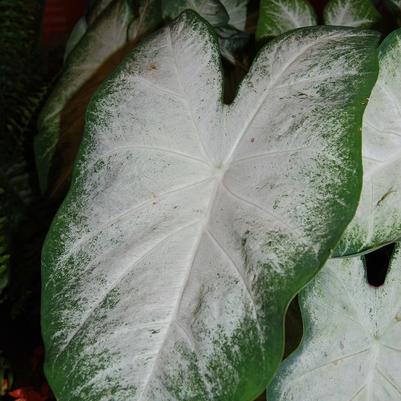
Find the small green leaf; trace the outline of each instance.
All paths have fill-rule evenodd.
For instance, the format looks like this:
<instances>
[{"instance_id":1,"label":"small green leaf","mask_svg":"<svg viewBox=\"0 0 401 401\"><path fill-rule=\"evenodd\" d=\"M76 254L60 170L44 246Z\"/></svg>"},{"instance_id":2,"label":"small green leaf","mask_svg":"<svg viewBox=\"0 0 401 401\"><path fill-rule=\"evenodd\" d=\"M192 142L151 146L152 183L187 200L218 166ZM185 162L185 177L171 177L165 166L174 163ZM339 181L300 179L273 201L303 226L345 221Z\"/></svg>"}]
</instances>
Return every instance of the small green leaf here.
<instances>
[{"instance_id":1,"label":"small green leaf","mask_svg":"<svg viewBox=\"0 0 401 401\"><path fill-rule=\"evenodd\" d=\"M302 27L317 25L317 17L311 5L305 0L261 0L259 17L257 25L256 36L258 40L268 37L273 37L294 29Z\"/></svg>"},{"instance_id":2,"label":"small green leaf","mask_svg":"<svg viewBox=\"0 0 401 401\"><path fill-rule=\"evenodd\" d=\"M401 237L401 175L397 173L401 168L401 71L400 67L401 53L401 29L390 34L381 44L379 52L379 76L373 89L363 117L362 134L362 149L364 172L364 179L360 202L355 217L345 232L335 252L335 256L349 255L368 252Z\"/></svg>"},{"instance_id":3,"label":"small green leaf","mask_svg":"<svg viewBox=\"0 0 401 401\"><path fill-rule=\"evenodd\" d=\"M376 288L369 285L366 279L363 259L356 257L329 260L317 276L299 295L304 322L304 337L299 349L285 361L268 390L268 401L399 401L401 396L401 377L400 373L401 359L401 255L399 244L392 258L389 272L383 286Z\"/></svg>"},{"instance_id":4,"label":"small green leaf","mask_svg":"<svg viewBox=\"0 0 401 401\"><path fill-rule=\"evenodd\" d=\"M378 12L373 4L372 0L330 0L324 10L324 22L326 25L345 26L363 28L370 28L376 25L382 18L380 13Z\"/></svg>"},{"instance_id":5,"label":"small green leaf","mask_svg":"<svg viewBox=\"0 0 401 401\"><path fill-rule=\"evenodd\" d=\"M281 36L263 47L230 106L222 103L223 76L216 37L210 25L189 10L172 23L137 46L95 95L87 111L85 133L76 163L71 189L49 231L43 251L42 327L46 349L46 374L59 401L102 401L119 400L142 401L253 401L264 389L281 360L283 347L283 316L289 301L321 267L356 210L361 182L360 128L364 97L368 96L376 76L377 33L343 28L313 27Z\"/></svg>"}]
</instances>

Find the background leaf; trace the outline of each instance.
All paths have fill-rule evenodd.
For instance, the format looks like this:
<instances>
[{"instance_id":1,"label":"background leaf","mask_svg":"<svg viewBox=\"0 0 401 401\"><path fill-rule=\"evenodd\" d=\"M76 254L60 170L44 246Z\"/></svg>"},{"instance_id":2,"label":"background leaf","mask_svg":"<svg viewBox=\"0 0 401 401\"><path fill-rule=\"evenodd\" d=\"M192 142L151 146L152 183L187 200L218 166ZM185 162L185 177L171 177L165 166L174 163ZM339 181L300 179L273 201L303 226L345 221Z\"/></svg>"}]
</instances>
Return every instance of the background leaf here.
<instances>
[{"instance_id":1,"label":"background leaf","mask_svg":"<svg viewBox=\"0 0 401 401\"><path fill-rule=\"evenodd\" d=\"M401 71L399 67L399 61L401 57L401 30L399 29L388 36L380 46L379 57L380 69L378 79L372 91L363 119L362 131L363 141L362 149L364 170L364 179L360 202L355 217L345 232L343 237L335 252L336 256L368 252L401 237L401 212L399 207L401 200L401 178L398 174L393 173L401 169L401 82Z\"/></svg>"},{"instance_id":2,"label":"background leaf","mask_svg":"<svg viewBox=\"0 0 401 401\"><path fill-rule=\"evenodd\" d=\"M300 296L301 308L304 321L304 339L299 349L284 362L269 389L268 396L269 401L287 400L300 401L356 401L396 401L400 399L401 379L399 372L401 361L401 254L399 244L392 259L389 272L383 286L376 288L368 285L362 257L329 260L317 277L302 292Z\"/></svg>"},{"instance_id":3,"label":"background leaf","mask_svg":"<svg viewBox=\"0 0 401 401\"><path fill-rule=\"evenodd\" d=\"M129 0L119 0L111 2L100 14L99 18L94 21L67 59L63 70L40 114L38 124L39 134L35 139L35 150L38 172L42 191L48 190L54 194L54 198L62 198L68 186L73 163L82 135L85 110L90 98L98 86L113 70L120 62L124 55L132 49L145 33L154 28L154 24L160 22L154 14L158 10L154 0L145 0L139 3L139 10L132 9Z\"/></svg>"},{"instance_id":4,"label":"background leaf","mask_svg":"<svg viewBox=\"0 0 401 401\"><path fill-rule=\"evenodd\" d=\"M376 9L372 1L370 0L330 0L324 9L324 22L326 25L345 26L363 28L372 28L380 22L382 18L380 13Z\"/></svg>"},{"instance_id":5,"label":"background leaf","mask_svg":"<svg viewBox=\"0 0 401 401\"><path fill-rule=\"evenodd\" d=\"M256 36L257 40L268 37L273 37L294 29L302 27L317 25L317 17L311 5L305 0L261 0L259 16L257 25Z\"/></svg>"},{"instance_id":6,"label":"background leaf","mask_svg":"<svg viewBox=\"0 0 401 401\"><path fill-rule=\"evenodd\" d=\"M204 18L213 26L224 26L228 24L230 18L223 4L218 0L162 0L163 18L172 20L178 16L182 12L189 9L194 11Z\"/></svg>"}]
</instances>

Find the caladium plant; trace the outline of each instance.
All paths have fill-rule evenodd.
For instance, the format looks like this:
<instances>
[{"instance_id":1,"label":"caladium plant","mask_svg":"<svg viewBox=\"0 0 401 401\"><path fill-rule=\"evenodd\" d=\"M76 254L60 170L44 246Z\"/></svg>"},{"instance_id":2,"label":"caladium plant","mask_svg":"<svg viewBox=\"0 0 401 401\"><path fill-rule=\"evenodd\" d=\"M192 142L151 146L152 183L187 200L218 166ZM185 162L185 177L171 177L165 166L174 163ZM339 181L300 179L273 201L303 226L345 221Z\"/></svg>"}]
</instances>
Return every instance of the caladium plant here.
<instances>
[{"instance_id":1,"label":"caladium plant","mask_svg":"<svg viewBox=\"0 0 401 401\"><path fill-rule=\"evenodd\" d=\"M330 260L314 280L301 292L300 301L304 323L304 337L301 347L286 360L269 388L268 401L352 401L399 401L401 396L401 378L400 374L401 358L401 250L399 244L392 258L389 272L383 286L376 288L368 285L363 258L356 257Z\"/></svg>"},{"instance_id":2,"label":"caladium plant","mask_svg":"<svg viewBox=\"0 0 401 401\"><path fill-rule=\"evenodd\" d=\"M258 39L269 37L273 37L290 30L302 27L318 25L318 18L313 8L307 0L261 0L260 6L260 10L256 35ZM381 19L381 15L376 9L371 0L330 0L326 5L323 12L323 23L327 25L356 27L363 28L371 28L378 24Z\"/></svg>"},{"instance_id":3,"label":"caladium plant","mask_svg":"<svg viewBox=\"0 0 401 401\"><path fill-rule=\"evenodd\" d=\"M376 33L343 28L313 27L281 36L265 46L242 83L233 104L222 104L222 75L218 44L210 25L189 11L138 46L97 92L88 109L85 133L76 164L71 188L49 232L43 252L43 289L42 328L47 351L45 371L59 401L127 399L142 401L193 400L250 401L263 391L280 362L283 345L283 314L290 300L320 269L355 212L361 183L360 124L365 103L376 77Z\"/></svg>"}]
</instances>

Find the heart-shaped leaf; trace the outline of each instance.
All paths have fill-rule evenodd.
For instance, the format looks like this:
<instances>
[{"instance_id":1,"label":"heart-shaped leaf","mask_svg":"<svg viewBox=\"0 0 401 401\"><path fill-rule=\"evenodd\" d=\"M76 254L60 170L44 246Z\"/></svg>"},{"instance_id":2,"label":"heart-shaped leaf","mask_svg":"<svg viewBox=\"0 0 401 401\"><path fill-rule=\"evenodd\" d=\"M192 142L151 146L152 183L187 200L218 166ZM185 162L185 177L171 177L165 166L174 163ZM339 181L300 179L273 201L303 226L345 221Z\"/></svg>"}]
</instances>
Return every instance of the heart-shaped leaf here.
<instances>
[{"instance_id":1,"label":"heart-shaped leaf","mask_svg":"<svg viewBox=\"0 0 401 401\"><path fill-rule=\"evenodd\" d=\"M363 259L358 257L329 260L322 270L300 295L300 301L304 322L304 339L299 349L286 360L269 388L268 401L399 401L401 397L401 269L401 254L399 245L393 256L389 272L383 286L378 288L369 286L365 274Z\"/></svg>"},{"instance_id":2,"label":"heart-shaped leaf","mask_svg":"<svg viewBox=\"0 0 401 401\"><path fill-rule=\"evenodd\" d=\"M257 24L256 37L258 40L266 37L273 37L297 28L317 25L317 17L311 5L305 0L261 0L258 22Z\"/></svg>"},{"instance_id":3,"label":"heart-shaped leaf","mask_svg":"<svg viewBox=\"0 0 401 401\"><path fill-rule=\"evenodd\" d=\"M401 168L401 71L399 62L401 58L401 29L390 34L381 44L379 54L379 74L378 79L374 87L364 114L362 131L363 143L362 151L363 157L364 174L363 187L359 206L354 219L348 227L335 253L338 256L367 252L393 241L401 237L401 175L397 173Z\"/></svg>"},{"instance_id":4,"label":"heart-shaped leaf","mask_svg":"<svg viewBox=\"0 0 401 401\"><path fill-rule=\"evenodd\" d=\"M376 77L376 34L372 32L319 27L302 30L275 39L262 49L231 105L222 104L222 75L218 46L210 25L190 11L137 47L94 97L87 112L86 130L76 164L72 187L50 230L43 252L43 294L42 325L47 352L46 373L59 401L108 401L112 399L137 401L252 401L262 392L281 360L283 345L283 314L290 300L320 268L355 212L361 180L360 127L364 102Z\"/></svg>"}]
</instances>

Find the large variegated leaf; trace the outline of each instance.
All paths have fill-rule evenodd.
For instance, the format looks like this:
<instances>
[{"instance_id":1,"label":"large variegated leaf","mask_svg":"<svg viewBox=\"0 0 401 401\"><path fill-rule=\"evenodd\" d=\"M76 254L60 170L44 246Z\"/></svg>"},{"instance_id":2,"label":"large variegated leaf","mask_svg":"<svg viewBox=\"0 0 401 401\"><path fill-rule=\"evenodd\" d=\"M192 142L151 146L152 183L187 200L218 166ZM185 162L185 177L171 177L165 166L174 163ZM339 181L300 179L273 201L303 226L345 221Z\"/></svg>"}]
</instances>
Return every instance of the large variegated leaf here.
<instances>
[{"instance_id":1,"label":"large variegated leaf","mask_svg":"<svg viewBox=\"0 0 401 401\"><path fill-rule=\"evenodd\" d=\"M283 345L282 330L285 307L297 291L314 275L331 251L354 212L361 183L360 156L360 127L364 101L376 77L376 35L372 32L320 27L303 30L278 38L263 48L240 88L232 105L222 104L222 74L217 43L209 25L190 11L136 48L96 95L87 111L87 124L70 191L51 228L43 252L43 295L42 326L47 352L46 373L59 401L108 401L112 400L149 401L250 401L261 393L280 362Z\"/></svg>"},{"instance_id":2,"label":"large variegated leaf","mask_svg":"<svg viewBox=\"0 0 401 401\"><path fill-rule=\"evenodd\" d=\"M324 23L328 25L357 27L362 28L371 28L380 21L381 17L380 13L376 10L372 0L330 0L324 10Z\"/></svg>"},{"instance_id":3,"label":"large variegated leaf","mask_svg":"<svg viewBox=\"0 0 401 401\"><path fill-rule=\"evenodd\" d=\"M256 33L256 38L261 39L267 37L273 37L294 29L302 27L317 25L317 17L311 5L305 0L261 0Z\"/></svg>"},{"instance_id":4,"label":"large variegated leaf","mask_svg":"<svg viewBox=\"0 0 401 401\"><path fill-rule=\"evenodd\" d=\"M366 279L363 261L358 257L329 260L317 277L303 291L300 296L301 307L304 321L304 339L299 349L286 360L269 388L268 400L274 401L399 401L401 396L401 253L399 245L390 266L390 270L382 287L370 287Z\"/></svg>"},{"instance_id":5,"label":"large variegated leaf","mask_svg":"<svg viewBox=\"0 0 401 401\"><path fill-rule=\"evenodd\" d=\"M379 59L380 70L377 82L373 90L363 117L363 146L362 151L363 155L364 177L363 186L360 203L355 217L347 229L335 255L355 254L369 251L401 237L401 174L397 173L401 170L401 71L400 67L401 53L401 30L397 30L388 36L380 46Z\"/></svg>"}]
</instances>

